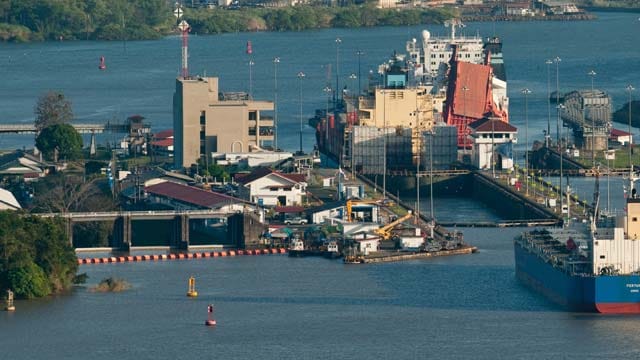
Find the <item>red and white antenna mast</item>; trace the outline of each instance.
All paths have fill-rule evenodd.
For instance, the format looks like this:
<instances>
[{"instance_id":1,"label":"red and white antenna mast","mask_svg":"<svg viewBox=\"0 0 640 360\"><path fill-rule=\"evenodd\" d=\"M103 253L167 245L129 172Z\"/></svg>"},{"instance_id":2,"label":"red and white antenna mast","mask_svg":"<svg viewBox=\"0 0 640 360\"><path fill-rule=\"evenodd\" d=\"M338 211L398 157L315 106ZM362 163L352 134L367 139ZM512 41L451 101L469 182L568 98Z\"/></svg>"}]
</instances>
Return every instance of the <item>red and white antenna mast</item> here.
<instances>
[{"instance_id":1,"label":"red and white antenna mast","mask_svg":"<svg viewBox=\"0 0 640 360\"><path fill-rule=\"evenodd\" d=\"M182 32L182 61L181 76L184 78L188 78L189 74L188 69L188 34L190 30L189 24L183 19L178 25L178 29ZM174 14L179 21L183 15L183 11L180 5L176 3L177 7L174 11Z\"/></svg>"}]
</instances>

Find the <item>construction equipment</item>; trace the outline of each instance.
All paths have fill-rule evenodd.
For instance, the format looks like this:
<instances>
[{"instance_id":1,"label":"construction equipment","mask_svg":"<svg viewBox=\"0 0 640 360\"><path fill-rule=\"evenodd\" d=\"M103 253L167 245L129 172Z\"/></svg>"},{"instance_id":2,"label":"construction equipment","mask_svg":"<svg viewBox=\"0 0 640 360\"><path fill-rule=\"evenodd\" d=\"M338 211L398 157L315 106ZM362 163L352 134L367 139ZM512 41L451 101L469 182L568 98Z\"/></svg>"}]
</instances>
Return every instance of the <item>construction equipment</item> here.
<instances>
[{"instance_id":1,"label":"construction equipment","mask_svg":"<svg viewBox=\"0 0 640 360\"><path fill-rule=\"evenodd\" d=\"M398 225L414 216L414 215L410 210L407 214L388 224L384 226L377 229L373 230L373 232L380 236L384 240L388 240L392 238L392 230Z\"/></svg>"},{"instance_id":2,"label":"construction equipment","mask_svg":"<svg viewBox=\"0 0 640 360\"><path fill-rule=\"evenodd\" d=\"M366 200L350 199L346 201L346 220L347 222L351 222L353 221L352 216L352 207L360 204L368 204L379 205L380 201L378 200Z\"/></svg>"}]
</instances>

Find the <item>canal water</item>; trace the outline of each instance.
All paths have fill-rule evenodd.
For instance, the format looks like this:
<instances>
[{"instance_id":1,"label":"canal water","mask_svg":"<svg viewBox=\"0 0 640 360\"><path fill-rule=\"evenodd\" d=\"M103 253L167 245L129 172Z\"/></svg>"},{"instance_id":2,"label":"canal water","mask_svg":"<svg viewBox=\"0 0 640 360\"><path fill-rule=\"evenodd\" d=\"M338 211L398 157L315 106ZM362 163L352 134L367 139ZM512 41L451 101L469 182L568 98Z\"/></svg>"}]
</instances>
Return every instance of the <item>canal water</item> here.
<instances>
[{"instance_id":1,"label":"canal water","mask_svg":"<svg viewBox=\"0 0 640 360\"><path fill-rule=\"evenodd\" d=\"M18 301L16 313L0 312L0 359L104 359L199 358L245 359L249 358L286 359L345 358L349 359L500 358L597 358L636 359L640 354L640 324L637 317L567 313L515 280L512 238L524 229L464 229L465 240L481 249L478 254L387 264L354 266L319 258L290 258L278 255L157 262L84 265L79 269L89 275L89 283L65 295L32 301ZM179 68L180 40L176 36L157 41L119 43L97 42L68 42L0 45L0 102L3 112L0 123L31 122L36 98L49 89L61 90L72 99L78 119L100 122L139 113L151 121L155 131L171 127L171 94ZM296 74L303 70L303 118L311 116L314 108L324 107L325 64L335 61L335 37L342 37L340 75L357 71L356 49L364 50L361 66L363 75L396 50L402 51L406 39L419 36L422 27L355 29L336 29L298 33L253 33L191 38L191 70L195 73L220 76L223 90L248 90L248 67L244 47L247 40L254 42L254 91L256 98L271 98L274 78L272 57L281 57L278 74L282 148L293 151L297 145L299 90ZM637 14L601 13L595 22L474 23L465 28L465 33L502 36L511 96L511 121L517 126L524 124L521 87L533 89L529 99L530 138L542 138L542 129L547 127L547 58L561 56L559 76L562 89L590 87L589 69L596 70L595 86L611 92L616 108L624 102L626 83L639 84L638 50L633 41L638 34ZM491 221L499 218L482 205L471 201L436 199L436 215L443 221ZM122 277L132 284L132 289L118 294L93 293L89 288L108 276ZM2 135L0 148L31 146L29 137ZM217 328L205 328L207 304L215 304ZM199 298L186 297L188 276L195 276ZM313 129L304 128L305 146L313 144ZM97 71L98 58L105 55L108 71ZM586 179L575 185L586 193L592 184ZM433 34L445 34L444 28L429 26ZM619 183L610 193L620 195ZM423 212L429 209L422 199Z\"/></svg>"}]
</instances>

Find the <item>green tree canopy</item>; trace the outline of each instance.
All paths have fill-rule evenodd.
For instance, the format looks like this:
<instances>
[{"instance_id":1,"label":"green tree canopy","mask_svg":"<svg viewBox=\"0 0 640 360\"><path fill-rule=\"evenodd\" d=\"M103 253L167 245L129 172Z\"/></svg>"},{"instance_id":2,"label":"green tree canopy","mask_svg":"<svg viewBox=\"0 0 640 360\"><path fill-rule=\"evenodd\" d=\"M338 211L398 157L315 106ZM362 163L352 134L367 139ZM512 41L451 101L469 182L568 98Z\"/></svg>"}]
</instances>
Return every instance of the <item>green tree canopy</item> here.
<instances>
[{"instance_id":1,"label":"green tree canopy","mask_svg":"<svg viewBox=\"0 0 640 360\"><path fill-rule=\"evenodd\" d=\"M76 131L74 127L68 124L57 124L45 128L40 132L36 139L36 145L39 150L42 151L46 158L55 160L55 153L57 150L59 159L74 160L81 158L82 143L83 144L80 134Z\"/></svg>"},{"instance_id":2,"label":"green tree canopy","mask_svg":"<svg viewBox=\"0 0 640 360\"><path fill-rule=\"evenodd\" d=\"M78 268L76 255L68 240L63 219L47 219L31 216L26 216L14 211L0 211L0 290L12 289L18 297L25 298L41 297L68 289L72 286Z\"/></svg>"},{"instance_id":3,"label":"green tree canopy","mask_svg":"<svg viewBox=\"0 0 640 360\"><path fill-rule=\"evenodd\" d=\"M70 122L73 118L73 113L71 103L61 92L50 91L38 99L34 111L36 116L35 123L36 130L39 132L50 126L58 124L64 124Z\"/></svg>"}]
</instances>

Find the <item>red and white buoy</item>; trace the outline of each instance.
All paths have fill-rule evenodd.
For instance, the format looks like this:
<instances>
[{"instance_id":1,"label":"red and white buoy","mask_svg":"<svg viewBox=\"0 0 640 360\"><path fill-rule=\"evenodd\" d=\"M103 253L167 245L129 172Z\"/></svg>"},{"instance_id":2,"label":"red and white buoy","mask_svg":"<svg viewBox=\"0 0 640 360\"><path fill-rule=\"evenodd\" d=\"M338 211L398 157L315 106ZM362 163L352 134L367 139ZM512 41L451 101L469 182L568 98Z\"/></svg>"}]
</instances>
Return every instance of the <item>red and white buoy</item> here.
<instances>
[{"instance_id":1,"label":"red and white buoy","mask_svg":"<svg viewBox=\"0 0 640 360\"><path fill-rule=\"evenodd\" d=\"M213 306L214 305L210 304L208 306L208 318L205 322L205 325L208 326L216 326L216 321L213 317Z\"/></svg>"},{"instance_id":2,"label":"red and white buoy","mask_svg":"<svg viewBox=\"0 0 640 360\"><path fill-rule=\"evenodd\" d=\"M105 70L106 68L105 60L104 56L101 56L100 58L99 69L101 70Z\"/></svg>"}]
</instances>

